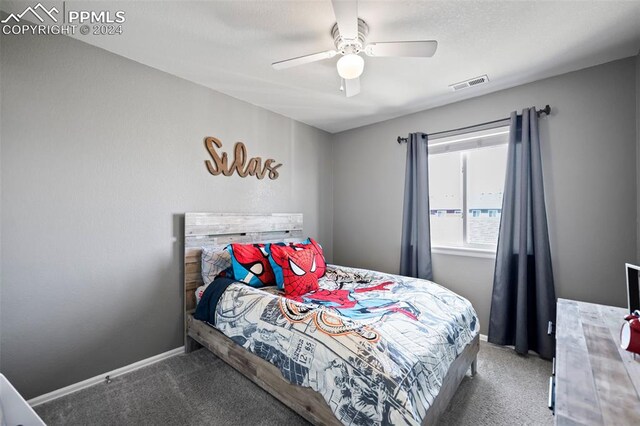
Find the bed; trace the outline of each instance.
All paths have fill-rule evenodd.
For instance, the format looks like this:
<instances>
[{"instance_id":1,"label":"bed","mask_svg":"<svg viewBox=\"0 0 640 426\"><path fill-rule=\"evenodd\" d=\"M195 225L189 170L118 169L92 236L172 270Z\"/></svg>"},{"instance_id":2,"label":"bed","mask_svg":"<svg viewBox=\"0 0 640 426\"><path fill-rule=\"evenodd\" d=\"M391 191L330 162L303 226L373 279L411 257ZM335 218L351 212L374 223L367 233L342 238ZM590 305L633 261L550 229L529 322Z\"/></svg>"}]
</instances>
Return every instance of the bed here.
<instances>
[{"instance_id":1,"label":"bed","mask_svg":"<svg viewBox=\"0 0 640 426\"><path fill-rule=\"evenodd\" d=\"M433 283L371 271L328 265L326 280L321 278L321 288L337 288L363 294L368 306L375 301L386 308L384 321L362 317L353 321L283 299L274 289L260 290L232 282L216 302L219 321L215 329L211 324L194 318L196 305L195 290L204 283L200 273L200 258L202 246L223 246L230 243L297 241L303 240L303 214L241 214L185 213L185 286L185 346L187 353L202 345L313 424L434 424L447 407L467 371L475 372L479 341L477 318L473 309L466 300ZM445 331L430 337L435 342L413 347L416 342L428 342L415 333L431 328ZM243 307L242 316L237 313L238 305ZM333 357L339 350L342 356Z\"/></svg>"}]
</instances>

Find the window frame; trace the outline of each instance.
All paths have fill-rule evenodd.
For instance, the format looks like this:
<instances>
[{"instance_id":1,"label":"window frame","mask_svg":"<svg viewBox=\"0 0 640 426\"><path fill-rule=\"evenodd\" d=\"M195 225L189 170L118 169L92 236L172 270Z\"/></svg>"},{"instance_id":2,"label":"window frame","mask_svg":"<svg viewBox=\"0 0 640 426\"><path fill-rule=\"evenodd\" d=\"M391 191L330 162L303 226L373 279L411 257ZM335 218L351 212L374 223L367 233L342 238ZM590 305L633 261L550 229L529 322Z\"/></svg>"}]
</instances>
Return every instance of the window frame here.
<instances>
[{"instance_id":1,"label":"window frame","mask_svg":"<svg viewBox=\"0 0 640 426\"><path fill-rule=\"evenodd\" d=\"M428 152L429 156L461 151L461 176L462 218L462 246L435 244L432 239L431 243L432 253L484 258L495 258L498 245L486 244L477 244L467 242L469 224L467 175L468 171L468 152L475 149L504 145L508 145L510 127L507 122L493 126L429 139L428 144Z\"/></svg>"}]
</instances>

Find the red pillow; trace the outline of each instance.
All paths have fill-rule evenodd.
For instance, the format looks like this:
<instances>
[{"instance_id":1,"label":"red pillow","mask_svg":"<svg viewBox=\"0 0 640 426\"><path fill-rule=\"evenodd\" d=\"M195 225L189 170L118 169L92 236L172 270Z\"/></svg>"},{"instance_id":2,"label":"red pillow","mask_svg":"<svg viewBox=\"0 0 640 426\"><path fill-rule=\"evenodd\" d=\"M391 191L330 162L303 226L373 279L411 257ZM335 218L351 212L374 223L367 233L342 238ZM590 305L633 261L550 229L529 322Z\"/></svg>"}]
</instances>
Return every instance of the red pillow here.
<instances>
[{"instance_id":1,"label":"red pillow","mask_svg":"<svg viewBox=\"0 0 640 426\"><path fill-rule=\"evenodd\" d=\"M309 238L301 243L292 243L291 246L297 249L310 249L314 252L316 265L316 275L319 279L324 276L326 272L326 262L323 254L323 250L321 246L313 238Z\"/></svg>"},{"instance_id":2,"label":"red pillow","mask_svg":"<svg viewBox=\"0 0 640 426\"><path fill-rule=\"evenodd\" d=\"M260 287L274 284L275 280L273 271L269 261L269 257L268 246L261 244L238 244L234 243L227 246L227 250L230 252L231 256L233 275L236 280L244 282L254 287Z\"/></svg>"},{"instance_id":3,"label":"red pillow","mask_svg":"<svg viewBox=\"0 0 640 426\"><path fill-rule=\"evenodd\" d=\"M277 250L272 250L272 257L275 263L282 268L284 283L285 296L295 298L307 293L318 289L318 278L313 270L315 264L314 260L315 254L312 250L308 249L298 250Z\"/></svg>"}]
</instances>

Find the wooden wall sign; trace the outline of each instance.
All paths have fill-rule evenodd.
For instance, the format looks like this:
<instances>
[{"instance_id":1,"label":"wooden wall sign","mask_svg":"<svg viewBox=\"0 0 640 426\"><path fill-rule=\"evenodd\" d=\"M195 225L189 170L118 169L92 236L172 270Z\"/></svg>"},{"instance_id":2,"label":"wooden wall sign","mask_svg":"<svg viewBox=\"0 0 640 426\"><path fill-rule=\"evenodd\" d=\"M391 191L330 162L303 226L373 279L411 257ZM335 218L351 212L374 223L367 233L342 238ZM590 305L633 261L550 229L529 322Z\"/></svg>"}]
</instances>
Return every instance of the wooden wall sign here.
<instances>
[{"instance_id":1,"label":"wooden wall sign","mask_svg":"<svg viewBox=\"0 0 640 426\"><path fill-rule=\"evenodd\" d=\"M268 159L264 161L264 165L261 157L256 157L248 158L245 145L241 142L237 142L234 146L233 156L233 161L229 164L229 158L226 152L219 153L215 150L222 147L222 142L218 139L214 137L207 137L204 141L207 150L211 156L213 161L207 160L205 162L208 172L215 176L221 174L225 176L229 176L236 172L240 177L255 176L259 179L263 179L266 176L273 180L277 179L279 176L277 169L283 165L272 159Z\"/></svg>"}]
</instances>

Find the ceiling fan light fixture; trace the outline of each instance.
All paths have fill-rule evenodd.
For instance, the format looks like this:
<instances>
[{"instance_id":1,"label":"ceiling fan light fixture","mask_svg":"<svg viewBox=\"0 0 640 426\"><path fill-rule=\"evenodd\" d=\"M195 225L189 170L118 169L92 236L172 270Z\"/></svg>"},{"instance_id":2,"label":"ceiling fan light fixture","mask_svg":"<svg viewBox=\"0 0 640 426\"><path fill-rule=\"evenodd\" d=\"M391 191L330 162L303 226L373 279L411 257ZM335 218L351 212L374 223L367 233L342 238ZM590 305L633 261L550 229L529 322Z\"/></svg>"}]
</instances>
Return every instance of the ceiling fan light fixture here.
<instances>
[{"instance_id":1,"label":"ceiling fan light fixture","mask_svg":"<svg viewBox=\"0 0 640 426\"><path fill-rule=\"evenodd\" d=\"M360 56L356 54L350 53L351 54L346 54L338 60L337 65L337 69L338 73L342 78L347 79L354 79L359 77L363 73L364 65L364 59Z\"/></svg>"}]
</instances>

